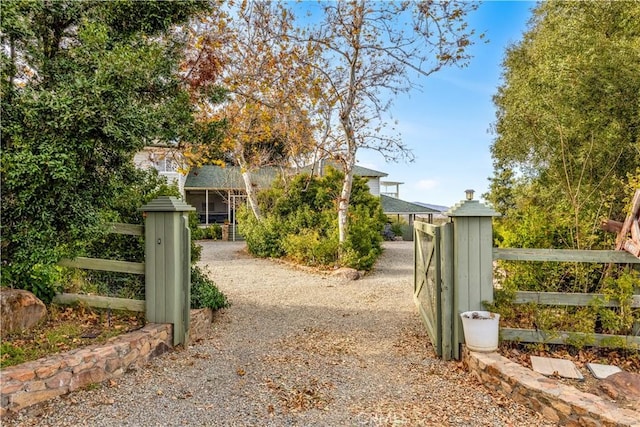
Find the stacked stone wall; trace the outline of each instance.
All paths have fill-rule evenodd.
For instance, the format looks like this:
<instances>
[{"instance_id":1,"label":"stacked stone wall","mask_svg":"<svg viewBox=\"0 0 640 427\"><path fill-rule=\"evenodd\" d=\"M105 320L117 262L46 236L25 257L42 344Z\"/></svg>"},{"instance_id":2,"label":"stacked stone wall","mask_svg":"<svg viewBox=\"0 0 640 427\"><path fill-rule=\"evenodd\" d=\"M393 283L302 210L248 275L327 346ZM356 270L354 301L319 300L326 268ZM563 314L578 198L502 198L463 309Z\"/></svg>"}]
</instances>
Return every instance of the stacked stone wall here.
<instances>
[{"instance_id":1,"label":"stacked stone wall","mask_svg":"<svg viewBox=\"0 0 640 427\"><path fill-rule=\"evenodd\" d=\"M4 415L7 411L16 411L99 382L120 376L130 369L142 366L152 358L171 349L172 335L172 324L149 324L139 330L113 338L103 344L90 346L15 366L2 369L0 373L0 414Z\"/></svg>"},{"instance_id":2,"label":"stacked stone wall","mask_svg":"<svg viewBox=\"0 0 640 427\"><path fill-rule=\"evenodd\" d=\"M189 342L192 343L202 339L206 337L207 332L211 327L213 320L213 311L207 307L202 309L192 309L190 314L189 337Z\"/></svg>"},{"instance_id":3,"label":"stacked stone wall","mask_svg":"<svg viewBox=\"0 0 640 427\"><path fill-rule=\"evenodd\" d=\"M472 352L465 348L463 352L463 360L468 368L487 388L497 391L518 402L540 413L547 419L560 425L576 427L581 426L597 426L640 427L640 412L620 408L598 396L580 391L572 386L564 384L533 371L510 360L496 353L486 353Z\"/></svg>"},{"instance_id":4,"label":"stacked stone wall","mask_svg":"<svg viewBox=\"0 0 640 427\"><path fill-rule=\"evenodd\" d=\"M143 366L152 358L171 350L173 337L172 324L148 324L139 330L115 337L104 343L62 353L19 365L5 368L0 373L0 417L9 411L16 411L103 381L123 375L127 370ZM209 309L195 309L190 312L189 342L194 342L204 338L213 321L213 311Z\"/></svg>"}]
</instances>

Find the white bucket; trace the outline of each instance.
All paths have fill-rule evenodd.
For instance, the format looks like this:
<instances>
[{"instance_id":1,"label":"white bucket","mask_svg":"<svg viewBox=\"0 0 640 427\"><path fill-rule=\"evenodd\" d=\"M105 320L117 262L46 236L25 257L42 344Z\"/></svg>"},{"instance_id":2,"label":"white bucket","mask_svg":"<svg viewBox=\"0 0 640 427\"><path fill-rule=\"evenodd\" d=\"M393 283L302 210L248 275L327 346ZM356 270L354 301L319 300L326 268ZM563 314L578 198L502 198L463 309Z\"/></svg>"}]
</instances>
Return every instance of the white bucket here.
<instances>
[{"instance_id":1,"label":"white bucket","mask_svg":"<svg viewBox=\"0 0 640 427\"><path fill-rule=\"evenodd\" d=\"M496 351L498 347L500 314L487 311L468 311L460 314L463 327L465 342L468 349L472 351L483 352L491 352Z\"/></svg>"}]
</instances>

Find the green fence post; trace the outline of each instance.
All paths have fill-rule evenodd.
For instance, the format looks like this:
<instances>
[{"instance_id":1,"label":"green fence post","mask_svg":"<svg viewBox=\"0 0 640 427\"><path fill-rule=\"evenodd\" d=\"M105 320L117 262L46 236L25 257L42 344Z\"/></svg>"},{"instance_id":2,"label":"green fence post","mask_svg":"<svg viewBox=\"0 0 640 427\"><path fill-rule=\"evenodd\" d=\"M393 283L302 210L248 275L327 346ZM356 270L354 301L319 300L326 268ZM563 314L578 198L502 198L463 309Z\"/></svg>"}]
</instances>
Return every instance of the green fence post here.
<instances>
[{"instance_id":1,"label":"green fence post","mask_svg":"<svg viewBox=\"0 0 640 427\"><path fill-rule=\"evenodd\" d=\"M453 357L459 359L460 343L464 343L460 313L473 310L484 310L483 301L493 302L493 241L492 218L501 215L473 198L474 190L466 190L466 199L458 203L445 213L453 223L453 284L454 288L453 297L453 342L459 344L453 346Z\"/></svg>"},{"instance_id":2,"label":"green fence post","mask_svg":"<svg viewBox=\"0 0 640 427\"><path fill-rule=\"evenodd\" d=\"M188 338L190 307L190 234L188 216L188 212L196 209L177 198L168 196L160 196L141 208L145 215L145 282L146 318L149 323L173 323L173 345L185 344Z\"/></svg>"}]
</instances>

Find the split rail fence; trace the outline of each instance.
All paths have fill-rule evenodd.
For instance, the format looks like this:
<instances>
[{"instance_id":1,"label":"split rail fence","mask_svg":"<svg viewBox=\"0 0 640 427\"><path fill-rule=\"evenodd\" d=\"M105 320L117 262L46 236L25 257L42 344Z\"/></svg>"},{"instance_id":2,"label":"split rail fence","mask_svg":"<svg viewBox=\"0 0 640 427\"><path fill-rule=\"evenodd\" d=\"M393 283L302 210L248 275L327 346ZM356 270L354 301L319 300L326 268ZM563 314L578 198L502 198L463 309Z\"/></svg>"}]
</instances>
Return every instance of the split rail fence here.
<instances>
[{"instance_id":1,"label":"split rail fence","mask_svg":"<svg viewBox=\"0 0 640 427\"><path fill-rule=\"evenodd\" d=\"M117 223L110 224L112 233L140 236L144 235L145 247L145 263L81 257L73 259L63 259L58 263L62 266L122 273L141 274L145 276L145 301L91 295L69 294L59 294L53 301L63 305L81 301L90 306L111 309L121 309L133 311L143 311L147 322L173 324L173 335L174 345L185 343L189 335L190 313L190 289L191 267L190 245L191 239L187 212L196 210L176 197L160 196L139 209L145 214L145 226Z\"/></svg>"},{"instance_id":2,"label":"split rail fence","mask_svg":"<svg viewBox=\"0 0 640 427\"><path fill-rule=\"evenodd\" d=\"M580 250L493 248L493 256L494 260L517 261L601 263L606 264L612 263L640 265L640 259L624 251L604 250ZM500 327L501 339L512 341L535 343L564 344L572 340L591 345L605 347L613 346L640 349L640 337L636 335L618 335L561 331L545 331L537 329L505 328ZM604 307L620 307L620 302L616 300L610 300L604 294L518 291L515 296L514 303L519 304L533 303L552 306L576 306L585 307L596 302ZM632 295L631 308L640 308L640 295Z\"/></svg>"},{"instance_id":3,"label":"split rail fence","mask_svg":"<svg viewBox=\"0 0 640 427\"><path fill-rule=\"evenodd\" d=\"M90 295L71 293L63 293L55 296L53 302L65 305L80 303L91 307L139 312L145 312L145 301L96 295ZM95 270L120 273L124 273L145 275L145 263L141 263L117 260L82 257L78 257L74 259L63 259L58 262L60 266L90 270ZM109 223L109 232L114 234L138 236L144 236L144 226L131 224L117 223Z\"/></svg>"},{"instance_id":4,"label":"split rail fence","mask_svg":"<svg viewBox=\"0 0 640 427\"><path fill-rule=\"evenodd\" d=\"M485 303L493 302L494 294L493 265L495 260L531 262L563 262L631 264L637 269L640 264L640 258L627 251L616 250L589 251L577 250L494 248L492 218L501 215L474 199L472 191L464 201L457 204L446 213L450 221L438 226L416 221L414 231L414 301L438 356L446 360L460 357L460 344L464 343L460 314L467 311L486 310ZM563 344L573 341L598 346L610 346L640 349L640 338L637 330L640 325L636 325L633 334L629 336L561 331L544 331L539 329L499 328L503 340L538 343ZM531 292L520 291L516 293L514 302L518 304L534 303L552 306L586 306L596 303L604 307L620 307L620 301L609 300L602 294L587 293ZM629 229L634 240L640 233L637 229L640 190L636 194L628 225L621 230ZM640 295L633 295L630 305L634 309L640 308Z\"/></svg>"}]
</instances>

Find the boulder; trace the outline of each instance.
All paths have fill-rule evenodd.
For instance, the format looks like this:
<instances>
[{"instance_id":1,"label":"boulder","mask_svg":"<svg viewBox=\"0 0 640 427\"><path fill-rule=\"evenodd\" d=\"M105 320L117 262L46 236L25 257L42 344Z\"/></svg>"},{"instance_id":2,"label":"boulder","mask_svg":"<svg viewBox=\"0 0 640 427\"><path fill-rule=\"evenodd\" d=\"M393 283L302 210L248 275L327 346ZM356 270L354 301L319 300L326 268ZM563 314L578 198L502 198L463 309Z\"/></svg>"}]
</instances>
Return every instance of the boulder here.
<instances>
[{"instance_id":1,"label":"boulder","mask_svg":"<svg viewBox=\"0 0 640 427\"><path fill-rule=\"evenodd\" d=\"M3 335L9 333L31 329L43 319L47 312L45 304L32 293L26 290L14 289L6 289L4 288L0 290L0 327Z\"/></svg>"},{"instance_id":2,"label":"boulder","mask_svg":"<svg viewBox=\"0 0 640 427\"><path fill-rule=\"evenodd\" d=\"M344 267L336 270L332 272L332 276L335 276L344 278L350 280L358 280L361 276L360 272L358 270L351 268Z\"/></svg>"},{"instance_id":3,"label":"boulder","mask_svg":"<svg viewBox=\"0 0 640 427\"><path fill-rule=\"evenodd\" d=\"M606 379L602 380L600 387L610 398L617 399L624 398L630 401L640 403L640 374L623 371L608 376Z\"/></svg>"}]
</instances>

